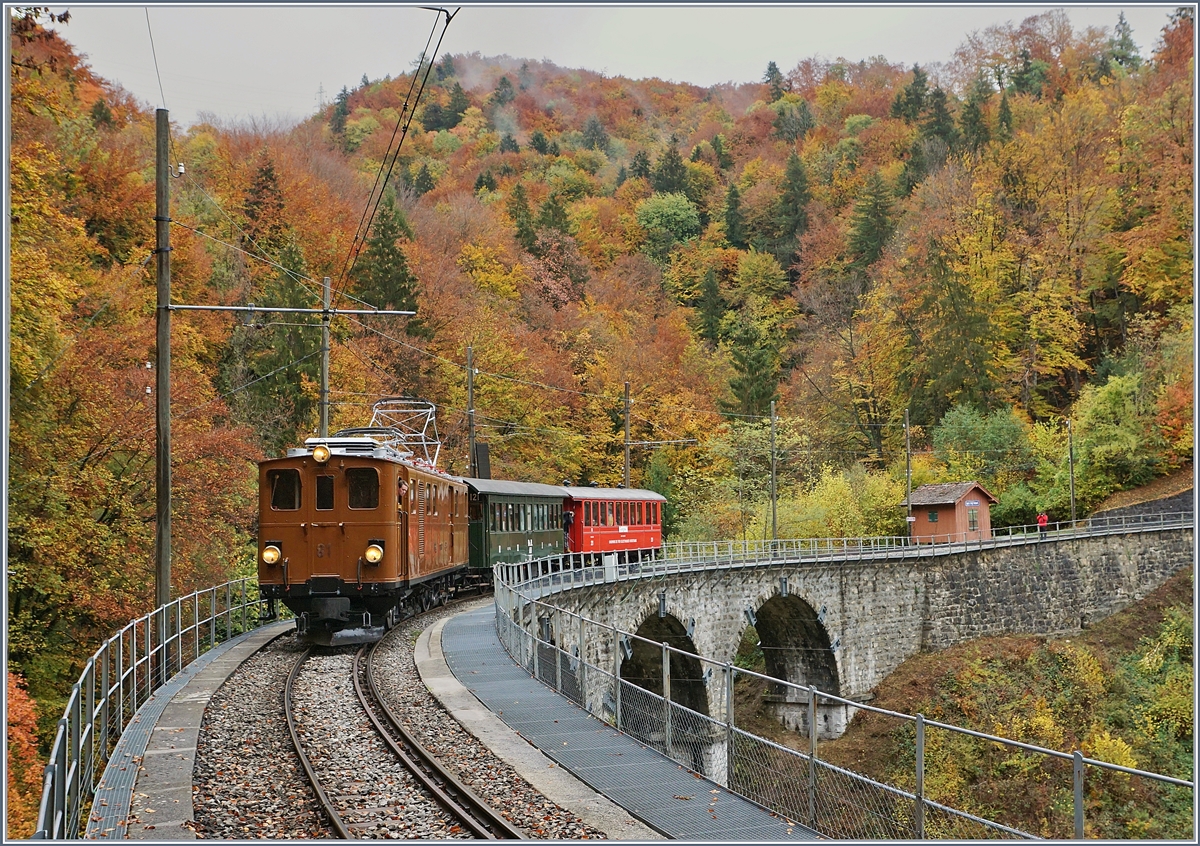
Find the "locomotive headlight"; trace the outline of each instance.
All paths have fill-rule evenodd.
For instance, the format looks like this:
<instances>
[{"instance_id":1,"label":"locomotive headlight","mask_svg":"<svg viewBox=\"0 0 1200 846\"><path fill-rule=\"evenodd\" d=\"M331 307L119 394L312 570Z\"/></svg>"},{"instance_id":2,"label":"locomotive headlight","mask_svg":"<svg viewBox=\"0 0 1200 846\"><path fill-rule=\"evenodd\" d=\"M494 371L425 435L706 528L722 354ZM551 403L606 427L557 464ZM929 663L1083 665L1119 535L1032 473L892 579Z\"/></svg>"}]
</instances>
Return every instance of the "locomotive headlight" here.
<instances>
[{"instance_id":1,"label":"locomotive headlight","mask_svg":"<svg viewBox=\"0 0 1200 846\"><path fill-rule=\"evenodd\" d=\"M321 444L316 446L313 451L313 457L316 462L320 464L326 463L330 457L330 449L325 445Z\"/></svg>"},{"instance_id":2,"label":"locomotive headlight","mask_svg":"<svg viewBox=\"0 0 1200 846\"><path fill-rule=\"evenodd\" d=\"M263 550L261 555L263 562L269 565L273 565L279 562L281 558L281 551L278 545L268 544Z\"/></svg>"},{"instance_id":3,"label":"locomotive headlight","mask_svg":"<svg viewBox=\"0 0 1200 846\"><path fill-rule=\"evenodd\" d=\"M382 542L375 541L370 543L366 549L364 556L365 560L370 564L377 564L382 560L384 553Z\"/></svg>"}]
</instances>

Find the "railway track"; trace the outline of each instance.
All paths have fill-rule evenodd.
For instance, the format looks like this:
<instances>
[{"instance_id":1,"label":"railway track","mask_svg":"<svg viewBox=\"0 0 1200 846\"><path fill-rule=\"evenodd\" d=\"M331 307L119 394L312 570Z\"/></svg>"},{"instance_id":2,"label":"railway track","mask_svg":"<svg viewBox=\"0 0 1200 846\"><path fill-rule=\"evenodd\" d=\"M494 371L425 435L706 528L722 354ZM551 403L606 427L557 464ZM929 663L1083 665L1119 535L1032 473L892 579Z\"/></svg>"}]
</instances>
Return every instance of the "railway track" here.
<instances>
[{"instance_id":1,"label":"railway track","mask_svg":"<svg viewBox=\"0 0 1200 846\"><path fill-rule=\"evenodd\" d=\"M371 659L378 644L370 644L352 653L347 649L306 650L296 662L285 685L284 702L289 730L303 768L331 825L332 833L343 839L413 837L471 839L524 839L524 834L451 774L400 725L400 721L379 695L374 682ZM303 671L311 663L312 673Z\"/></svg>"}]
</instances>

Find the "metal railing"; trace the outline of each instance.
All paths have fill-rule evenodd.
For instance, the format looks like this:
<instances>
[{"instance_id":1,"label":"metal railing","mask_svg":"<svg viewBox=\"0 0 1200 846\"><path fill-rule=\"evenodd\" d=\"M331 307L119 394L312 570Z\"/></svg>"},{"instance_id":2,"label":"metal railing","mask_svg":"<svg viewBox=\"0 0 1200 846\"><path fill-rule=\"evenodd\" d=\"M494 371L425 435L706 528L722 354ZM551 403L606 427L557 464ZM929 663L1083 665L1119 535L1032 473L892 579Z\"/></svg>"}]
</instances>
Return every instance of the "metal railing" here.
<instances>
[{"instance_id":1,"label":"metal railing","mask_svg":"<svg viewBox=\"0 0 1200 846\"><path fill-rule=\"evenodd\" d=\"M59 721L44 775L35 839L78 839L81 835L85 812L89 809L104 767L121 733L153 693L186 666L219 643L262 625L256 579L245 578L202 590L177 599L132 622L110 638L88 660L68 699L64 714Z\"/></svg>"},{"instance_id":2,"label":"metal railing","mask_svg":"<svg viewBox=\"0 0 1200 846\"><path fill-rule=\"evenodd\" d=\"M1116 773L1140 780L1162 792L1186 791L1188 808L1195 798L1193 782L1087 758L1079 751L1066 753L884 709L705 658L590 619L545 601L550 595L577 587L661 576L682 570L760 563L766 555L804 561L910 555L964 551L962 542L915 547L906 539L868 538L770 542L757 546L739 543L673 545L661 557L635 562L608 556L598 562L585 556L566 556L495 567L495 596L498 636L511 656L537 678L583 708L676 761L784 817L833 838L936 839L1040 838L1082 839L1089 832L1086 814ZM1033 756L1031 766L1056 795L1051 807L1060 812L1047 832L1031 833L1005 822L931 800L926 795L927 734L932 730ZM859 710L880 714L913 736L912 768L889 785L820 759L818 744L822 720L845 724ZM788 748L738 729L734 721L734 683L741 676L769 685L783 709L791 709L809 743L806 752ZM1189 514L1085 521L1046 533L1056 539L1190 527L1194 517ZM637 645L662 652L662 679L654 678L651 690L621 677L621 665ZM983 542L984 547L1042 542L1036 526L1018 529ZM672 654L694 670L684 679L671 679Z\"/></svg>"},{"instance_id":3,"label":"metal railing","mask_svg":"<svg viewBox=\"0 0 1200 846\"><path fill-rule=\"evenodd\" d=\"M720 564L751 564L766 561L835 561L922 557L952 554L970 550L1006 547L1049 541L1063 541L1110 535L1184 528L1194 526L1194 512L1099 517L1049 524L1044 532L1035 524L992 529L989 538L977 532L937 535L930 538L914 539L906 536L832 537L777 540L684 541L665 543L654 559L668 568L687 569L689 564L701 564L705 570Z\"/></svg>"}]
</instances>

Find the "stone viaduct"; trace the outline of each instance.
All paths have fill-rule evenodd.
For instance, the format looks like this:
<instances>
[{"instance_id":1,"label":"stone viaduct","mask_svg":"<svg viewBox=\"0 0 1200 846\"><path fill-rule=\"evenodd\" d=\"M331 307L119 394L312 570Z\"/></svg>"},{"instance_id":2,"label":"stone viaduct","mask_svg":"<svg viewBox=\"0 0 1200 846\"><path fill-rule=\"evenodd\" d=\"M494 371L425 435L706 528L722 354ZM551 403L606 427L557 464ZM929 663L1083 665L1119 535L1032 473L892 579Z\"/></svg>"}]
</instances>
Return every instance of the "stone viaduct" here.
<instances>
[{"instance_id":1,"label":"stone viaduct","mask_svg":"<svg viewBox=\"0 0 1200 846\"><path fill-rule=\"evenodd\" d=\"M720 666L733 662L746 626L754 624L770 676L859 703L869 701L876 685L910 656L982 636L1005 634L1067 635L1117 611L1145 595L1194 560L1193 528L1189 525L1057 539L1017 538L989 547L898 548L862 558L710 563L672 572L668 562L642 568L638 575L545 592L542 598L560 611L525 609L523 625L600 667L620 667L621 678L660 694L663 689L663 654L669 654L670 699L704 715L723 720L727 704ZM782 685L775 709L784 723L798 729L807 718L807 692ZM831 703L818 707L818 736L840 736L854 711L853 704ZM594 674L587 679L585 696L591 710L612 693L611 677ZM573 614L636 636L622 642L598 627L588 636ZM656 643L682 650L668 653Z\"/></svg>"}]
</instances>

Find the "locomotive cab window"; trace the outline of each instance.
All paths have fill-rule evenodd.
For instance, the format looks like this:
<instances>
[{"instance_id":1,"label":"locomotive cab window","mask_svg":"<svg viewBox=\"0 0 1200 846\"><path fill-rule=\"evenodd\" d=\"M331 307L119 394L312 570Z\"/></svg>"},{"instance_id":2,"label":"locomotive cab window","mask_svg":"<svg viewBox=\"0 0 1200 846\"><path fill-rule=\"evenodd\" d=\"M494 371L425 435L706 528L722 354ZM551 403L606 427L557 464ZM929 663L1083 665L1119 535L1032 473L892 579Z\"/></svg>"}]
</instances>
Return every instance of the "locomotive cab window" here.
<instances>
[{"instance_id":1,"label":"locomotive cab window","mask_svg":"<svg viewBox=\"0 0 1200 846\"><path fill-rule=\"evenodd\" d=\"M321 475L316 477L316 508L319 510L332 510L334 507L334 476Z\"/></svg>"},{"instance_id":2,"label":"locomotive cab window","mask_svg":"<svg viewBox=\"0 0 1200 846\"><path fill-rule=\"evenodd\" d=\"M346 475L349 492L348 499L348 504L351 509L363 510L377 508L379 501L379 483L377 470L373 468L351 468L346 471Z\"/></svg>"},{"instance_id":3,"label":"locomotive cab window","mask_svg":"<svg viewBox=\"0 0 1200 846\"><path fill-rule=\"evenodd\" d=\"M268 481L271 491L271 509L276 510L299 510L301 501L301 483L299 471L294 469L269 470Z\"/></svg>"}]
</instances>

